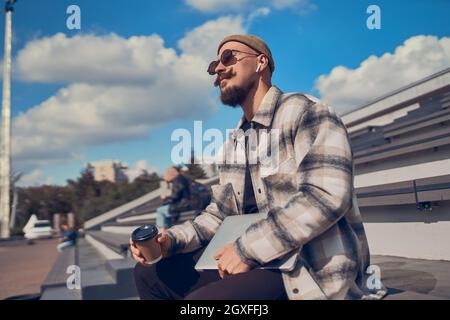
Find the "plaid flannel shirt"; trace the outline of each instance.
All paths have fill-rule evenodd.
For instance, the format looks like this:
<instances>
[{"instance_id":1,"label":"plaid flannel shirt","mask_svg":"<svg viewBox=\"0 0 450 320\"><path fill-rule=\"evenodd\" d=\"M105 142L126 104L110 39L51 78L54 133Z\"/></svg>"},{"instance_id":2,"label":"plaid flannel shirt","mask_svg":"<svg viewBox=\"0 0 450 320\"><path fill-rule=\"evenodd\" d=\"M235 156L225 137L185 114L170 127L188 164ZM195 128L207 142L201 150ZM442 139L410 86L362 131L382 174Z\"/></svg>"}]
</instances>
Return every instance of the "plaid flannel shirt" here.
<instances>
[{"instance_id":1,"label":"plaid flannel shirt","mask_svg":"<svg viewBox=\"0 0 450 320\"><path fill-rule=\"evenodd\" d=\"M367 272L370 256L364 229L353 188L353 166L352 153L346 128L333 109L308 95L297 93L284 94L273 85L265 96L252 121L256 130L278 131L278 160L276 166L263 166L259 163L250 164L251 177L259 212L266 213L266 218L252 225L234 242L234 247L244 262L253 267L265 264L296 250L300 252L294 270L282 273L284 285L289 299L380 299L386 294L385 288L374 288ZM194 251L208 243L226 216L242 214L244 186L245 163L223 163L220 167L220 183L212 187L213 198L210 205L196 219L172 227L168 231L172 241L171 253ZM224 150L234 150L240 137L238 129L226 140ZM243 122L243 116L236 129L240 128Z\"/></svg>"}]
</instances>

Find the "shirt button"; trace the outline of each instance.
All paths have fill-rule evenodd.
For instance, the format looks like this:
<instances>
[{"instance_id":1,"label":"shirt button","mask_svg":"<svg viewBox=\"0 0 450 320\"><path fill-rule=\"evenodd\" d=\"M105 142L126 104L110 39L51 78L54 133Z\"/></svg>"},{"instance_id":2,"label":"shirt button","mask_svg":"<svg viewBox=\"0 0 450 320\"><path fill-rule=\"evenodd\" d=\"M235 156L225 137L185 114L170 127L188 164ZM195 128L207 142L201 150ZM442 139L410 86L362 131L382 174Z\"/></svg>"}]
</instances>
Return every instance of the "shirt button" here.
<instances>
[{"instance_id":1,"label":"shirt button","mask_svg":"<svg viewBox=\"0 0 450 320\"><path fill-rule=\"evenodd\" d=\"M238 193L239 196L240 194L240 192L236 192Z\"/></svg>"},{"instance_id":2,"label":"shirt button","mask_svg":"<svg viewBox=\"0 0 450 320\"><path fill-rule=\"evenodd\" d=\"M294 294L298 294L299 292L300 291L296 288L294 288L293 291Z\"/></svg>"},{"instance_id":3,"label":"shirt button","mask_svg":"<svg viewBox=\"0 0 450 320\"><path fill-rule=\"evenodd\" d=\"M258 187L258 192L261 193L261 189L259 188Z\"/></svg>"}]
</instances>

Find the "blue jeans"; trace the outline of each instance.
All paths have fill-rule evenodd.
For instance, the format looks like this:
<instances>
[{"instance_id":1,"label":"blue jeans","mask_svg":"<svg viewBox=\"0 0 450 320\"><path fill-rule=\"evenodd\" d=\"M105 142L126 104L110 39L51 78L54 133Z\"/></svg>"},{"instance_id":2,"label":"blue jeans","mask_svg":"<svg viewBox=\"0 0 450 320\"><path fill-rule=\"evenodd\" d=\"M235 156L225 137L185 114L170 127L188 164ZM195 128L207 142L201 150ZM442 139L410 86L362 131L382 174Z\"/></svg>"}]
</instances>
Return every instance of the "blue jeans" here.
<instances>
[{"instance_id":1,"label":"blue jeans","mask_svg":"<svg viewBox=\"0 0 450 320\"><path fill-rule=\"evenodd\" d=\"M156 224L158 228L167 228L171 227L172 223L172 218L169 212L169 205L165 205L160 207L156 210Z\"/></svg>"},{"instance_id":2,"label":"blue jeans","mask_svg":"<svg viewBox=\"0 0 450 320\"><path fill-rule=\"evenodd\" d=\"M72 241L67 241L63 242L57 245L57 251L60 252L66 248L69 247L73 246L76 244Z\"/></svg>"}]
</instances>

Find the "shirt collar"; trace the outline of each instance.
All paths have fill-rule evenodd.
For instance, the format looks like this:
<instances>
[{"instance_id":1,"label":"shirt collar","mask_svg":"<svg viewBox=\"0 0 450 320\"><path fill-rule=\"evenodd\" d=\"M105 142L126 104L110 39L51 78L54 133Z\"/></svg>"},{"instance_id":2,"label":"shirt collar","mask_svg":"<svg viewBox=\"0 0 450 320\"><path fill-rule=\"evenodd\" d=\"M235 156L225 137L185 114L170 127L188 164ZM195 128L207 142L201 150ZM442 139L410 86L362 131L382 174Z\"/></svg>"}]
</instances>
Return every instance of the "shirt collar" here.
<instances>
[{"instance_id":1,"label":"shirt collar","mask_svg":"<svg viewBox=\"0 0 450 320\"><path fill-rule=\"evenodd\" d=\"M280 95L283 94L281 90L275 86L271 86L271 87L267 92L264 97L255 115L251 121L258 123L266 127L270 127ZM236 129L241 128L246 119L244 114L239 121Z\"/></svg>"}]
</instances>

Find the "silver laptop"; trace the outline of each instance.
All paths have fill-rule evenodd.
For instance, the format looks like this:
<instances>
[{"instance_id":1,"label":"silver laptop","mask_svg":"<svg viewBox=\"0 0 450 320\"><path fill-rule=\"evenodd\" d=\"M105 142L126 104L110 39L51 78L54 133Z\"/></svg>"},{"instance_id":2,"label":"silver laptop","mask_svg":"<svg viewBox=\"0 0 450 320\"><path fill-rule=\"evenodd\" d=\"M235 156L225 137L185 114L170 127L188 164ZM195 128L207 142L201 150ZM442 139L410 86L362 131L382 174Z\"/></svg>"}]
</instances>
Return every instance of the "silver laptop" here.
<instances>
[{"instance_id":1,"label":"silver laptop","mask_svg":"<svg viewBox=\"0 0 450 320\"><path fill-rule=\"evenodd\" d=\"M195 266L196 271L213 270L217 270L217 263L213 255L225 244L233 242L243 234L250 225L262 219L266 218L266 214L247 214L243 215L227 216L205 250ZM259 267L262 269L278 269L284 271L290 271L294 269L298 254L298 250L294 250L294 251L277 260L272 261L266 265Z\"/></svg>"}]
</instances>

